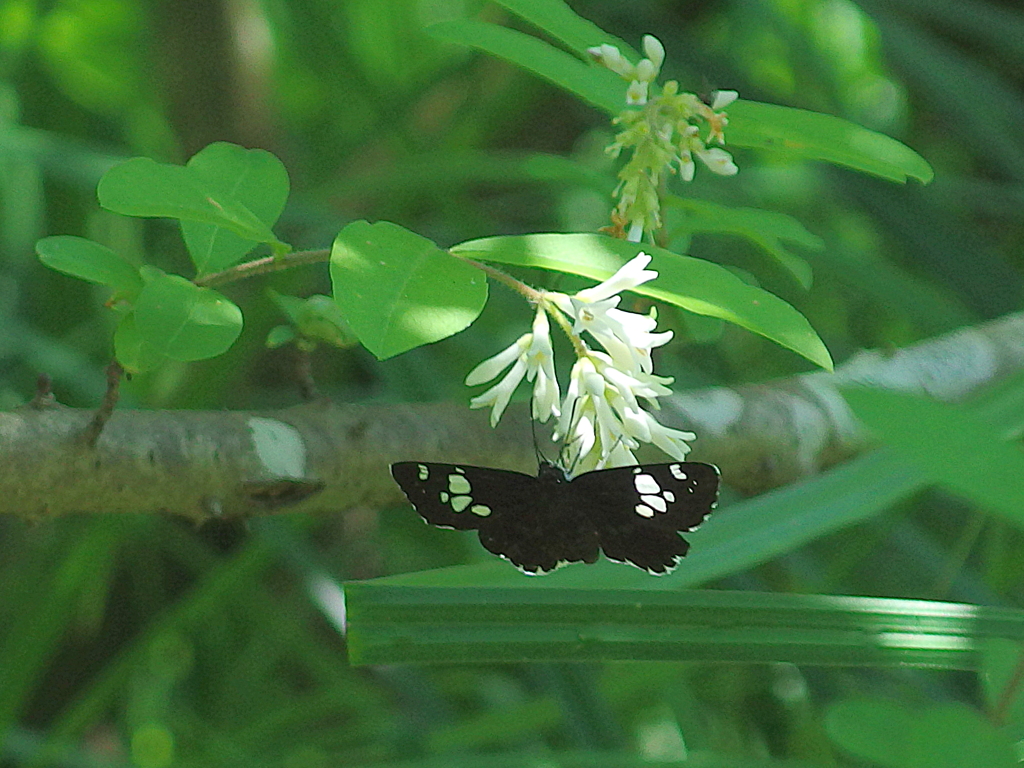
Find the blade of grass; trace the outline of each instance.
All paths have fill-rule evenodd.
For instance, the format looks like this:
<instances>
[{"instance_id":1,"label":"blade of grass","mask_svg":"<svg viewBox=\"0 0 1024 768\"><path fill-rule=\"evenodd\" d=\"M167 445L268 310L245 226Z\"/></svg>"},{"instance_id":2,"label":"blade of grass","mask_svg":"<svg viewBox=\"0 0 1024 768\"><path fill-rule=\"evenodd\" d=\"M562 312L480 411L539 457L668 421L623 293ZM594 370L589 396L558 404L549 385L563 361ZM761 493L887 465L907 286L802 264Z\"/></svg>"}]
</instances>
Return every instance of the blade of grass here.
<instances>
[{"instance_id":1,"label":"blade of grass","mask_svg":"<svg viewBox=\"0 0 1024 768\"><path fill-rule=\"evenodd\" d=\"M350 626L348 636L349 660L354 664L513 662L549 660L688 660L854 666L913 666L973 670L980 666L980 642L992 638L1024 639L1024 611L953 603L879 598L716 591L660 591L617 589L582 590L481 587L471 590L455 587L401 587L370 581L350 584L346 587Z\"/></svg>"}]
</instances>

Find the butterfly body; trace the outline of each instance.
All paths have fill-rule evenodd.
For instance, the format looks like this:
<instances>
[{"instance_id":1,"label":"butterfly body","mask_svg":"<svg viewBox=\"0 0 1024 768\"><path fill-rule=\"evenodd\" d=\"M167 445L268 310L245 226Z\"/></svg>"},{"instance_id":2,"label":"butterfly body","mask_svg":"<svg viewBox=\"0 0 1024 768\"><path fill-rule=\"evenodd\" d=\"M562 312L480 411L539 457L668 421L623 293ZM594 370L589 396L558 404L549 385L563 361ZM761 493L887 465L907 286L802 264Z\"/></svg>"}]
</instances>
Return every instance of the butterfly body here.
<instances>
[{"instance_id":1,"label":"butterfly body","mask_svg":"<svg viewBox=\"0 0 1024 768\"><path fill-rule=\"evenodd\" d=\"M536 477L512 471L460 465L402 461L392 465L392 475L421 516L435 526L460 530L477 530L482 545L528 574L542 574L569 562L595 562L602 550L609 559L629 563L656 575L670 572L687 552L690 545L677 534L695 529L716 505L719 480L717 467L703 463L679 462L599 470L568 478L560 468L543 462Z\"/></svg>"}]
</instances>

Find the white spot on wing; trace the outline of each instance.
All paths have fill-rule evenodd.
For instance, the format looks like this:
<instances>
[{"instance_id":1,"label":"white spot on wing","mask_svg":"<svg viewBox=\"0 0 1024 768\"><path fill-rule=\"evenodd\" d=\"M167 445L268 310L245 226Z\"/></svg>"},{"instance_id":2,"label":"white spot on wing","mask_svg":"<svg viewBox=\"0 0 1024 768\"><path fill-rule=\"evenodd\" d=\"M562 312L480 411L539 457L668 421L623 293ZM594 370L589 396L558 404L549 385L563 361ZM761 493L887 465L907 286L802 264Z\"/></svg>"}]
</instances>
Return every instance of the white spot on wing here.
<instances>
[{"instance_id":1,"label":"white spot on wing","mask_svg":"<svg viewBox=\"0 0 1024 768\"><path fill-rule=\"evenodd\" d=\"M305 478L306 472L306 447L301 433L294 427L279 420L260 417L250 417L246 421L252 433L253 444L257 455L269 475L276 477Z\"/></svg>"},{"instance_id":2,"label":"white spot on wing","mask_svg":"<svg viewBox=\"0 0 1024 768\"><path fill-rule=\"evenodd\" d=\"M638 493L643 494L655 494L661 491L660 486L653 476L649 474L639 474L634 477L634 485Z\"/></svg>"},{"instance_id":3,"label":"white spot on wing","mask_svg":"<svg viewBox=\"0 0 1024 768\"><path fill-rule=\"evenodd\" d=\"M669 468L672 476L678 480L683 481L687 479L687 475L680 464L672 464Z\"/></svg>"},{"instance_id":4,"label":"white spot on wing","mask_svg":"<svg viewBox=\"0 0 1024 768\"><path fill-rule=\"evenodd\" d=\"M490 515L492 510L488 506L479 504L475 504L470 508L470 512L481 517L485 517Z\"/></svg>"},{"instance_id":5,"label":"white spot on wing","mask_svg":"<svg viewBox=\"0 0 1024 768\"><path fill-rule=\"evenodd\" d=\"M669 503L674 503L676 499L675 494L669 490L665 490L663 493L663 498Z\"/></svg>"},{"instance_id":6,"label":"white spot on wing","mask_svg":"<svg viewBox=\"0 0 1024 768\"><path fill-rule=\"evenodd\" d=\"M667 509L667 504L665 499L660 496L654 495L644 495L640 497L644 503L655 509L656 511L664 513Z\"/></svg>"},{"instance_id":7,"label":"white spot on wing","mask_svg":"<svg viewBox=\"0 0 1024 768\"><path fill-rule=\"evenodd\" d=\"M453 474L448 476L448 486L450 491L454 494L466 494L470 492L471 488L469 481L464 475L458 474Z\"/></svg>"},{"instance_id":8,"label":"white spot on wing","mask_svg":"<svg viewBox=\"0 0 1024 768\"><path fill-rule=\"evenodd\" d=\"M471 504L472 500L471 496L460 495L452 497L451 501L451 505L454 512L460 513L466 509Z\"/></svg>"},{"instance_id":9,"label":"white spot on wing","mask_svg":"<svg viewBox=\"0 0 1024 768\"><path fill-rule=\"evenodd\" d=\"M426 481L429 477L429 468L422 464L417 464L418 472L418 478L421 482Z\"/></svg>"},{"instance_id":10,"label":"white spot on wing","mask_svg":"<svg viewBox=\"0 0 1024 768\"><path fill-rule=\"evenodd\" d=\"M639 515L646 518L652 518L655 514L654 510L647 506L643 504L637 504L635 507L635 512Z\"/></svg>"}]
</instances>

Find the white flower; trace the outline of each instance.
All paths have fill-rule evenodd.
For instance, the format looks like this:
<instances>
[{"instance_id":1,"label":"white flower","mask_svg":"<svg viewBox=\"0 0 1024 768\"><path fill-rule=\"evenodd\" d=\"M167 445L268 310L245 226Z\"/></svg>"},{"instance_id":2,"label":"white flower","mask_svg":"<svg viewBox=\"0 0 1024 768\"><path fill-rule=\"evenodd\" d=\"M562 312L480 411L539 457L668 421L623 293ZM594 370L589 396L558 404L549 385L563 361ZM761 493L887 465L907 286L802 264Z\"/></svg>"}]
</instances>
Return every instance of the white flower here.
<instances>
[{"instance_id":1,"label":"white flower","mask_svg":"<svg viewBox=\"0 0 1024 768\"><path fill-rule=\"evenodd\" d=\"M532 343L532 334L524 334L512 345L493 357L482 362L467 375L465 383L471 386L491 380L498 373L514 361L514 365L498 384L470 401L470 408L492 407L490 422L492 427L496 426L514 391L527 373L527 364L524 358Z\"/></svg>"},{"instance_id":2,"label":"white flower","mask_svg":"<svg viewBox=\"0 0 1024 768\"><path fill-rule=\"evenodd\" d=\"M696 153L699 157L711 171L719 175L728 176L734 175L738 172L738 168L735 164L730 154L724 150L719 148L710 148Z\"/></svg>"},{"instance_id":3,"label":"white flower","mask_svg":"<svg viewBox=\"0 0 1024 768\"><path fill-rule=\"evenodd\" d=\"M657 38L648 34L643 36L642 41L642 45L645 55L653 64L656 71L659 70L665 58L665 52L663 44Z\"/></svg>"},{"instance_id":4,"label":"white flower","mask_svg":"<svg viewBox=\"0 0 1024 768\"><path fill-rule=\"evenodd\" d=\"M692 433L665 427L639 406L638 398L653 402L657 397L671 393L667 386L672 379L645 374L630 375L616 368L609 356L599 352L589 352L574 365L555 437L564 439L568 452L568 464L574 474L602 467L635 464L634 450L642 443L652 443L673 457L682 460L690 449L687 443L697 437Z\"/></svg>"},{"instance_id":5,"label":"white flower","mask_svg":"<svg viewBox=\"0 0 1024 768\"><path fill-rule=\"evenodd\" d=\"M657 271L645 269L652 259L648 254L640 253L620 268L613 276L596 286L582 290L570 298L560 293L552 300L560 309L574 319L574 333L579 334L586 331L610 354L616 365L625 370L650 373L652 369L651 349L666 343L672 338L672 332L652 333L657 324L653 317L619 310L617 306L621 299L619 292L637 287L657 276Z\"/></svg>"},{"instance_id":6,"label":"white flower","mask_svg":"<svg viewBox=\"0 0 1024 768\"><path fill-rule=\"evenodd\" d=\"M583 302L595 302L610 298L624 290L629 290L657 277L658 272L644 269L652 261L650 256L642 252L618 269L610 278L595 286L579 291L574 297Z\"/></svg>"},{"instance_id":7,"label":"white flower","mask_svg":"<svg viewBox=\"0 0 1024 768\"><path fill-rule=\"evenodd\" d=\"M496 425L508 404L514 391L525 377L534 382L534 391L532 401L532 415L534 419L545 423L552 415L558 417L560 395L554 368L552 347L546 311L542 303L538 306L533 323L533 331L522 336L507 348L476 366L466 377L465 384L472 386L492 380L510 365L512 366L498 384L470 401L470 408L492 407L490 422L492 427Z\"/></svg>"},{"instance_id":8,"label":"white flower","mask_svg":"<svg viewBox=\"0 0 1024 768\"><path fill-rule=\"evenodd\" d=\"M716 112L720 111L734 102L738 99L738 92L734 90L719 90L714 93L711 106L711 109Z\"/></svg>"},{"instance_id":9,"label":"white flower","mask_svg":"<svg viewBox=\"0 0 1024 768\"><path fill-rule=\"evenodd\" d=\"M606 43L599 46L588 48L587 52L597 63L601 64L614 72L627 79L632 78L635 70L634 66L620 53L616 47Z\"/></svg>"},{"instance_id":10,"label":"white flower","mask_svg":"<svg viewBox=\"0 0 1024 768\"><path fill-rule=\"evenodd\" d=\"M532 416L535 421L545 422L552 416L558 417L560 413L559 409L560 391L555 373L549 323L546 309L541 302L534 317L532 333L533 343L526 353L527 373L529 380L534 382L534 391L532 399Z\"/></svg>"}]
</instances>

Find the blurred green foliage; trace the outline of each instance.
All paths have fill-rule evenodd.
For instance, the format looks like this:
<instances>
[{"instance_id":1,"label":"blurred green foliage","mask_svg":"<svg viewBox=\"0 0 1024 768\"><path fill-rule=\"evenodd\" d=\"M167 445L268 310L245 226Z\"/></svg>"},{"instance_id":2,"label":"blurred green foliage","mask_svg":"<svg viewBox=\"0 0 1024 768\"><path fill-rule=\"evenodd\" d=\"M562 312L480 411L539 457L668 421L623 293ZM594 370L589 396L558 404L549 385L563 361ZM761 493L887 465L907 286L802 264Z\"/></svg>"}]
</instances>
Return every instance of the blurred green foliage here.
<instances>
[{"instance_id":1,"label":"blurred green foliage","mask_svg":"<svg viewBox=\"0 0 1024 768\"><path fill-rule=\"evenodd\" d=\"M987 647L984 673L798 668L790 664L614 663L349 668L337 625L336 582L486 559L472 538L428 528L404 507L195 530L176 520L148 517L70 518L35 527L0 519L0 765L139 766L516 765L572 766L695 765L918 765L914 758L1004 765L1007 744L1023 738L1018 700L1002 694L1019 673L1020 647ZM50 374L61 402L84 407L98 403L112 346L113 318L101 307L109 292L46 269L34 256L34 241L49 234L91 237L126 257L185 273L190 261L174 226L115 216L97 207L95 182L116 160L139 155L178 165L214 140L265 148L284 160L294 189L275 232L297 248L324 248L351 219L393 220L444 246L476 237L548 231L591 231L606 224L616 166L602 153L612 131L600 114L523 71L426 36L426 24L476 15L529 30L500 7L473 0L0 0L0 408L27 401L40 371ZM785 162L738 149L736 179L700 178L685 192L711 204L758 207L790 215L826 244L823 250L791 246L814 270L809 290L740 239L693 231L688 253L718 262L796 305L821 335L838 363L858 348L897 346L1020 308L1024 222L1024 13L1015 0L701 0L687 3L578 0L575 10L632 45L653 31L668 50L666 73L690 89L735 88L742 97L831 113L904 140L937 169L934 184L898 186L825 165ZM1009 524L937 491L924 491L848 529L833 528L764 564L709 582L734 589L936 598L1010 607L1024 604L1024 539ZM304 296L330 293L327 265L231 286L226 294L245 311L246 329L227 356L198 363L175 363L124 385L123 407L246 408L285 406L298 399L291 358L263 341L283 317L264 290ZM520 334L530 312L506 291L496 291L471 331L381 363L361 348L319 348L312 363L318 385L336 401L466 399L464 372ZM660 363L681 387L756 381L809 369L811 364L759 337L666 308L678 336ZM879 711L915 722L922 748L909 757L877 750L885 727ZM976 739L961 752L934 748L949 734ZM890 489L859 482L860 505Z\"/></svg>"}]
</instances>

